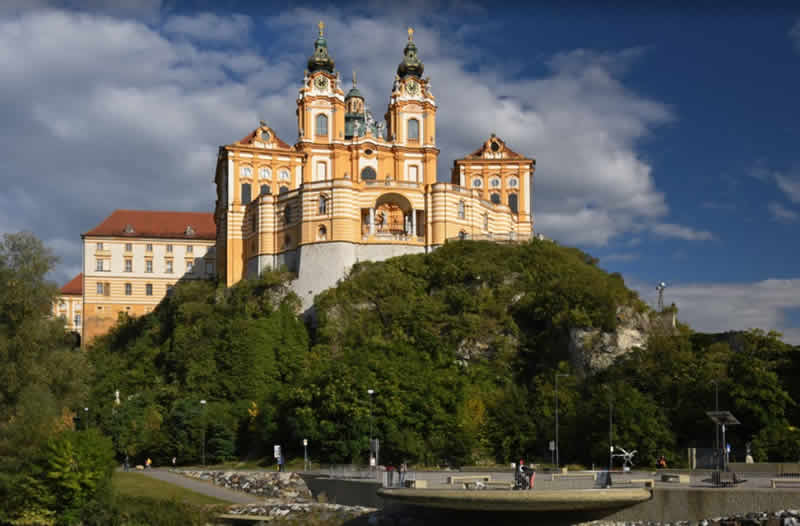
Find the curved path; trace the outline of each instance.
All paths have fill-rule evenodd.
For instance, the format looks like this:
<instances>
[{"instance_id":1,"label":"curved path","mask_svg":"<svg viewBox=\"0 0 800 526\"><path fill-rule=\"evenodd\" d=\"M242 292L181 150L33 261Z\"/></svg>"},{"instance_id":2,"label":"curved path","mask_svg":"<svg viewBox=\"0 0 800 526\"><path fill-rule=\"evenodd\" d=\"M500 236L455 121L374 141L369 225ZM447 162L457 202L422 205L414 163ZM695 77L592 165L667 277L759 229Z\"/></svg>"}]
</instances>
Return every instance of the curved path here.
<instances>
[{"instance_id":1,"label":"curved path","mask_svg":"<svg viewBox=\"0 0 800 526\"><path fill-rule=\"evenodd\" d=\"M248 504L262 501L263 497L258 496L217 486L207 481L192 479L166 470L158 469L153 469L137 472L186 489L232 503L241 504Z\"/></svg>"}]
</instances>

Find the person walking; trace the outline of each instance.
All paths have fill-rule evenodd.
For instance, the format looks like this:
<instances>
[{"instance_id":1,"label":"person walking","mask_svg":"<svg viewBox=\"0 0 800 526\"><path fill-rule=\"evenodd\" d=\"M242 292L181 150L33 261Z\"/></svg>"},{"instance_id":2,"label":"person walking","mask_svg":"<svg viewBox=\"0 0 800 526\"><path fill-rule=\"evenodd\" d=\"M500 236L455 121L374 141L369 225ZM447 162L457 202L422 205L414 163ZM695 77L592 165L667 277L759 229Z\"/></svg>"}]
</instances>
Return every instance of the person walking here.
<instances>
[{"instance_id":1,"label":"person walking","mask_svg":"<svg viewBox=\"0 0 800 526\"><path fill-rule=\"evenodd\" d=\"M151 469L152 461L149 457L146 459L146 463L145 466L147 470L149 470Z\"/></svg>"},{"instance_id":2,"label":"person walking","mask_svg":"<svg viewBox=\"0 0 800 526\"><path fill-rule=\"evenodd\" d=\"M174 455L172 458L172 464L173 470L176 466L176 458Z\"/></svg>"},{"instance_id":3,"label":"person walking","mask_svg":"<svg viewBox=\"0 0 800 526\"><path fill-rule=\"evenodd\" d=\"M404 486L406 473L407 471L407 465L405 461L403 461L400 466L399 471L399 482L400 486Z\"/></svg>"}]
</instances>

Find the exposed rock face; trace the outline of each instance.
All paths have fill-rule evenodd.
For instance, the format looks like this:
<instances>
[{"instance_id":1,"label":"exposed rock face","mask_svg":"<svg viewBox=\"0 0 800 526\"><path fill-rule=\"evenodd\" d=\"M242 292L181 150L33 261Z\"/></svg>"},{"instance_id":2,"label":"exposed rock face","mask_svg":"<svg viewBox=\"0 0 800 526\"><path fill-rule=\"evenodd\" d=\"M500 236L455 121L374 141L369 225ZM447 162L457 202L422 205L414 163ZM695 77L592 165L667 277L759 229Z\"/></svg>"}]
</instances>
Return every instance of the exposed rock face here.
<instances>
[{"instance_id":1,"label":"exposed rock face","mask_svg":"<svg viewBox=\"0 0 800 526\"><path fill-rule=\"evenodd\" d=\"M609 367L615 360L634 349L642 347L646 344L649 333L658 325L669 327L674 327L675 323L674 313L670 312L659 314L652 314L636 312L633 308L626 306L619 306L617 310L617 329L612 332L605 332L595 328L576 328L570 330L569 339L569 351L570 359L575 370L583 374L589 374Z\"/></svg>"}]
</instances>

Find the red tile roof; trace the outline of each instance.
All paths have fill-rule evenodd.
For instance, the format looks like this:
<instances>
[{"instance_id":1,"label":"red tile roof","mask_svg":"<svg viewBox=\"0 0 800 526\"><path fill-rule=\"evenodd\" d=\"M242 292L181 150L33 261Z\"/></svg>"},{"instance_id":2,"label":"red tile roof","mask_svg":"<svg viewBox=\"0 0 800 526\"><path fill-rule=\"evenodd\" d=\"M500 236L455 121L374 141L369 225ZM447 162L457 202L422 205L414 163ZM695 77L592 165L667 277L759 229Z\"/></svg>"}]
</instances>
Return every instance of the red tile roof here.
<instances>
[{"instance_id":1,"label":"red tile roof","mask_svg":"<svg viewBox=\"0 0 800 526\"><path fill-rule=\"evenodd\" d=\"M291 146L282 140L270 129L269 130L271 137L272 143L281 149L292 150L292 146ZM241 139L238 143L244 145L249 145L253 144L255 138L258 132L261 131L261 128L257 128L249 134Z\"/></svg>"},{"instance_id":2,"label":"red tile roof","mask_svg":"<svg viewBox=\"0 0 800 526\"><path fill-rule=\"evenodd\" d=\"M60 292L65 295L83 295L83 275L84 274L80 273L60 289Z\"/></svg>"},{"instance_id":3,"label":"red tile roof","mask_svg":"<svg viewBox=\"0 0 800 526\"><path fill-rule=\"evenodd\" d=\"M88 236L116 236L138 238L159 238L216 240L216 228L213 214L204 212L147 211L139 210L116 210L100 224L83 235Z\"/></svg>"},{"instance_id":4,"label":"red tile roof","mask_svg":"<svg viewBox=\"0 0 800 526\"><path fill-rule=\"evenodd\" d=\"M481 145L481 147L464 158L467 159L480 159L484 157L484 153L490 148L490 145L493 140L497 142L501 147L501 151L505 154L505 158L511 158L515 159L524 158L524 156L510 149L503 140L493 134L488 141Z\"/></svg>"}]
</instances>

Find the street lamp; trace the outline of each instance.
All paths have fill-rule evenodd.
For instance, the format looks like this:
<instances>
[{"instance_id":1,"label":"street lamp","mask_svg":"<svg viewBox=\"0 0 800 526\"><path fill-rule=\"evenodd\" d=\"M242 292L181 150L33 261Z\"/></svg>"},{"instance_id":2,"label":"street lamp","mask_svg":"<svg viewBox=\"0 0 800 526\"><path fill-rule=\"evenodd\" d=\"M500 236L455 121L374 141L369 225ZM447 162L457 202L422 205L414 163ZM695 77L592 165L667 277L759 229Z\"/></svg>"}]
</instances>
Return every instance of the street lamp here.
<instances>
[{"instance_id":1,"label":"street lamp","mask_svg":"<svg viewBox=\"0 0 800 526\"><path fill-rule=\"evenodd\" d=\"M203 414L202 437L202 444L201 448L202 454L202 464L204 467L206 463L205 460L205 412L206 400L201 398L200 403L202 407Z\"/></svg>"},{"instance_id":2,"label":"street lamp","mask_svg":"<svg viewBox=\"0 0 800 526\"><path fill-rule=\"evenodd\" d=\"M369 419L370 423L369 442L369 453L370 467L372 467L373 449L373 431L372 408L372 395L376 392L372 389L368 389L367 392L368 393L370 402L369 407ZM377 465L377 459L375 464Z\"/></svg>"},{"instance_id":3,"label":"street lamp","mask_svg":"<svg viewBox=\"0 0 800 526\"><path fill-rule=\"evenodd\" d=\"M558 377L566 377L570 375L563 373L556 373L555 376L555 458L556 468L560 467L559 450L559 409L558 386Z\"/></svg>"},{"instance_id":4,"label":"street lamp","mask_svg":"<svg viewBox=\"0 0 800 526\"><path fill-rule=\"evenodd\" d=\"M88 430L89 428L88 412L89 408L88 407L84 407L85 417L85 429Z\"/></svg>"}]
</instances>

